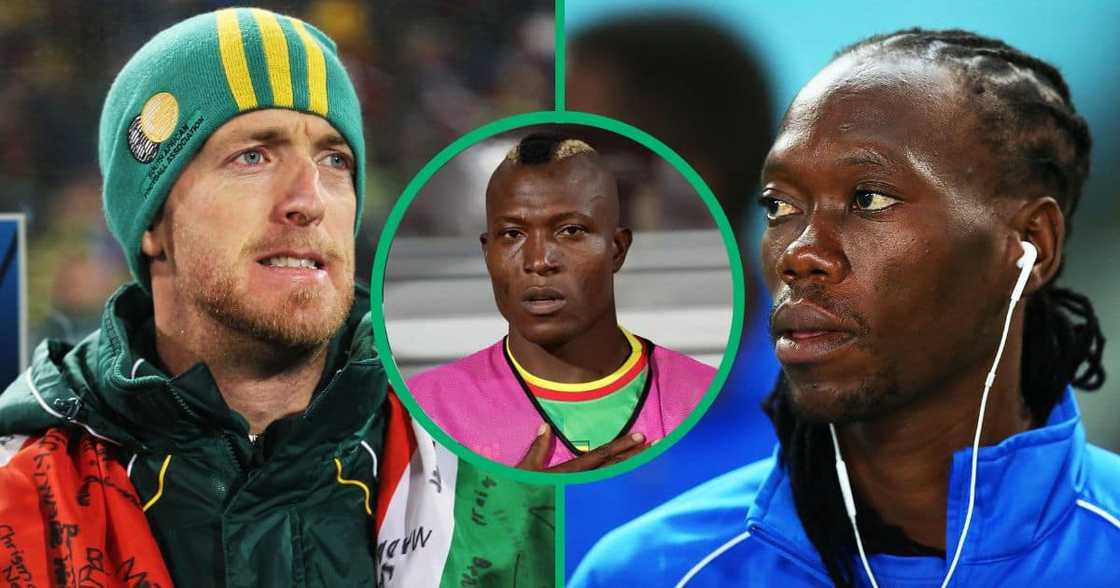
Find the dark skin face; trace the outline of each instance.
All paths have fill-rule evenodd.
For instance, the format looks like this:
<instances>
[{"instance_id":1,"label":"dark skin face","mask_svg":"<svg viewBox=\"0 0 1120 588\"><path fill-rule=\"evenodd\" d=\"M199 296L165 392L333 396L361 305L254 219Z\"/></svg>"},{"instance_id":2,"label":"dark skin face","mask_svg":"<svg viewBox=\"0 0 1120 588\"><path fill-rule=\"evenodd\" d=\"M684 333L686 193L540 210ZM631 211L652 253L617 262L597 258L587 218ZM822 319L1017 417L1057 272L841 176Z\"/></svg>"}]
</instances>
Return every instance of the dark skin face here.
<instances>
[{"instance_id":1,"label":"dark skin face","mask_svg":"<svg viewBox=\"0 0 1120 588\"><path fill-rule=\"evenodd\" d=\"M860 420L912 402L941 385L945 372L959 372L992 356L1002 322L1001 313L1013 275L1006 270L1010 232L993 205L996 182L988 150L975 135L970 116L963 113L951 72L913 62L878 61L862 65L838 63L827 69L799 95L765 164L762 199L770 220L761 245L764 276L773 295L775 347L801 410L815 420ZM900 73L912 82L898 85Z\"/></svg>"},{"instance_id":2,"label":"dark skin face","mask_svg":"<svg viewBox=\"0 0 1120 588\"><path fill-rule=\"evenodd\" d=\"M813 422L837 422L845 458L854 474L856 488L890 523L902 526L912 538L930 546L944 546L944 506L951 452L970 443L985 377L998 344L1023 238L1035 243L1040 252L1026 295L1053 277L1065 228L1055 200L1038 194L999 194L999 163L984 142L955 71L917 58L859 54L842 57L819 74L796 98L764 166L761 201L770 220L761 245L764 276L773 297L772 333L797 412ZM987 412L982 443L993 443L1030 426L1018 390L1022 332L1022 305L1018 306Z\"/></svg>"},{"instance_id":3,"label":"dark skin face","mask_svg":"<svg viewBox=\"0 0 1120 588\"><path fill-rule=\"evenodd\" d=\"M619 368L629 353L629 345L617 326L613 284L614 275L622 266L633 238L629 229L619 226L619 205L615 179L594 154L579 154L557 161L533 166L504 161L492 176L486 194L487 232L479 235L497 306L510 325L509 342L513 354L528 371L555 382L583 382L597 379ZM527 442L526 454L517 467L536 471L569 472L584 471L623 461L648 447L641 433L628 435L552 468L545 468L556 443L554 433L542 424L541 434Z\"/></svg>"},{"instance_id":4,"label":"dark skin face","mask_svg":"<svg viewBox=\"0 0 1120 588\"><path fill-rule=\"evenodd\" d=\"M497 305L510 326L510 341L516 355L531 370L540 369L565 379L612 371L624 360L628 346L617 327L613 285L614 273L621 268L632 239L630 230L619 226L619 206L614 179L593 154L579 154L554 162L532 165L503 162L492 177L487 190L487 231L480 238ZM579 369L573 372L534 358L543 351Z\"/></svg>"}]
</instances>

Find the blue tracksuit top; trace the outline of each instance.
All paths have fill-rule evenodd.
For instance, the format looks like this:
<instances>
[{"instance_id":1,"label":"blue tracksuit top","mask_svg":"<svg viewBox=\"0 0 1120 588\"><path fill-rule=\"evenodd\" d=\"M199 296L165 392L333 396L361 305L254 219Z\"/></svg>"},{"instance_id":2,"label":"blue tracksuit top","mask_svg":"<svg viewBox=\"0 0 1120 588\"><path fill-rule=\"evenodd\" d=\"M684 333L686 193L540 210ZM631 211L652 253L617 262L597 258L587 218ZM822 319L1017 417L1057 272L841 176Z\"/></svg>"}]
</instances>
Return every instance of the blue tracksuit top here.
<instances>
[{"instance_id":1,"label":"blue tracksuit top","mask_svg":"<svg viewBox=\"0 0 1120 588\"><path fill-rule=\"evenodd\" d=\"M973 521L951 586L1057 586L1087 588L1120 586L1120 456L1087 444L1072 391L1068 389L1044 426L1009 437L1000 444L980 449ZM775 456L725 474L680 496L606 535L580 564L569 587L629 587L832 586L826 572L797 517L789 481ZM868 557L880 587L939 587L950 563L943 557L916 557L876 554ZM967 509L971 447L954 453L949 487L946 538L950 558L955 549ZM852 566L857 581L869 585L857 556L853 556ZM819 491L840 492L834 481Z\"/></svg>"}]
</instances>

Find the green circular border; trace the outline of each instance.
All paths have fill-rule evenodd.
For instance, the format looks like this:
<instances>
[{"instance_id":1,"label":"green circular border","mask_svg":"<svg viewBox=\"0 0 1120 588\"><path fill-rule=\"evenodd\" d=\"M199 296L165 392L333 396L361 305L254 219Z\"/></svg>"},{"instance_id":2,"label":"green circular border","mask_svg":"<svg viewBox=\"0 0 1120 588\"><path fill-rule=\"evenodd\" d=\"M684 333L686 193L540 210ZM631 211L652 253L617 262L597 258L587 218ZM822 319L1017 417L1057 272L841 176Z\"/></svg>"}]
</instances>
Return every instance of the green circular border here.
<instances>
[{"instance_id":1,"label":"green circular border","mask_svg":"<svg viewBox=\"0 0 1120 588\"><path fill-rule=\"evenodd\" d=\"M739 344L744 314L745 290L742 263L731 226L714 195L694 168L664 143L642 130L617 120L598 115L572 111L544 111L511 116L482 126L462 136L441 151L411 180L391 211L378 241L371 280L371 309L376 348L392 386L413 417L437 440L460 458L496 475L527 483L552 485L595 482L630 471L656 458L689 431L707 411L729 375ZM648 148L673 166L700 195L717 225L724 242L732 276L733 313L731 329L719 370L701 400L685 420L667 436L636 456L617 464L590 471L573 473L548 473L522 470L493 461L471 451L448 435L426 415L409 391L391 353L384 316L384 279L392 242L406 211L423 187L439 169L467 148L495 135L527 126L557 123L591 126L622 135Z\"/></svg>"}]
</instances>

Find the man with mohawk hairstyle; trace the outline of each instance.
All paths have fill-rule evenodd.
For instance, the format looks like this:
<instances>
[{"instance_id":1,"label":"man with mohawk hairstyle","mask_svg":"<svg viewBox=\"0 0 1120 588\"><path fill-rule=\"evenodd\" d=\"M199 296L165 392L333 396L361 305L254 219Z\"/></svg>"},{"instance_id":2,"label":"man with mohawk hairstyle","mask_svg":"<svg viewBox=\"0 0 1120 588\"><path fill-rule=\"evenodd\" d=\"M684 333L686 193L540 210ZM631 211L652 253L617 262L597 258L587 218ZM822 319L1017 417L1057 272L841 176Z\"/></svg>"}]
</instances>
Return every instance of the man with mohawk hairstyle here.
<instances>
[{"instance_id":1,"label":"man with mohawk hairstyle","mask_svg":"<svg viewBox=\"0 0 1120 588\"><path fill-rule=\"evenodd\" d=\"M462 579L501 585L537 585L552 578L551 520L534 526L530 510L554 504L551 493L482 475L416 430L393 396L374 348L367 290L354 281L355 235L360 221L365 179L363 130L358 98L329 38L310 25L269 11L238 8L197 15L158 34L134 55L116 78L102 110L99 147L105 215L136 279L109 298L100 329L76 345L50 340L37 347L30 369L0 395L0 571L9 584L21 586L399 586L431 588ZM483 486L492 502L502 501L505 518L490 517L486 528L454 524Z\"/></svg>"},{"instance_id":2,"label":"man with mohawk hairstyle","mask_svg":"<svg viewBox=\"0 0 1120 588\"><path fill-rule=\"evenodd\" d=\"M471 356L415 376L406 383L426 413L451 436L474 451L499 462L528 469L560 472L592 469L624 460L671 432L693 410L714 376L715 369L632 334L617 323L613 275L621 269L632 242L631 230L621 225L616 180L593 148L583 141L551 133L534 133L519 141L492 175L486 193L487 230L479 237L498 309L509 324L508 337Z\"/></svg>"}]
</instances>

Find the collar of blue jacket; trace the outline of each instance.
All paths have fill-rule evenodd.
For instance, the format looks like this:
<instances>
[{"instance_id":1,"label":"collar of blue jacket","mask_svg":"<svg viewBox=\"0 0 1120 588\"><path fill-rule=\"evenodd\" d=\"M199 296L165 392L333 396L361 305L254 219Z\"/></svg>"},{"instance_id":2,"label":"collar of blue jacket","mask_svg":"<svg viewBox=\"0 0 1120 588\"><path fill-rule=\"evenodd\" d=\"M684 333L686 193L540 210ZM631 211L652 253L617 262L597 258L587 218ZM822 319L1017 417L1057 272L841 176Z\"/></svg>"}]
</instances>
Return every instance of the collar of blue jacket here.
<instances>
[{"instance_id":1,"label":"collar of blue jacket","mask_svg":"<svg viewBox=\"0 0 1120 588\"><path fill-rule=\"evenodd\" d=\"M979 449L976 503L972 525L952 586L1053 585L1066 581L1078 586L1120 586L1114 555L1120 552L1120 466L1119 456L1087 444L1073 392L1068 389L1043 426L1011 437L996 445ZM721 476L677 498L609 534L592 551L573 576L570 586L611 586L640 577L657 578L657 586L714 586L761 582L791 586L832 585L797 516L788 477L776 462L777 450L772 457ZM870 556L871 567L882 586L938 586L949 564L944 557L918 557L878 554ZM971 447L954 453L946 514L946 545L956 545L967 508ZM852 559L857 582L867 584L860 564ZM840 491L832 486L821 491Z\"/></svg>"}]
</instances>

